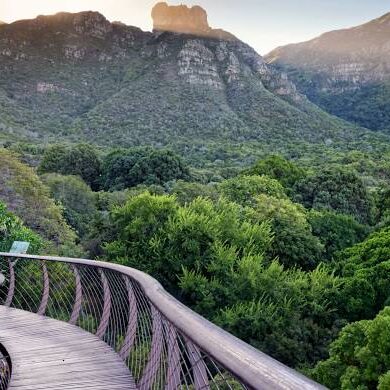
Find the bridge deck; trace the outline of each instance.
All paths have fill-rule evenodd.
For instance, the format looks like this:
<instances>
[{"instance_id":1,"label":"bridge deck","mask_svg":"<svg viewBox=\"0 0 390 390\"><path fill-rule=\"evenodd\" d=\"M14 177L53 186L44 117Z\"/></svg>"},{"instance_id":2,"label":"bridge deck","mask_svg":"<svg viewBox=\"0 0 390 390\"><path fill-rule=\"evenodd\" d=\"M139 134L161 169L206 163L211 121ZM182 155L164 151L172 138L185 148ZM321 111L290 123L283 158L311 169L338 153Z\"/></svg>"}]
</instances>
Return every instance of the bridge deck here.
<instances>
[{"instance_id":1,"label":"bridge deck","mask_svg":"<svg viewBox=\"0 0 390 390\"><path fill-rule=\"evenodd\" d=\"M126 390L137 389L126 366L115 352L97 337L75 326L59 321L16 309L0 306L0 343L4 345L10 355L12 363L12 376L10 390L41 390L45 389L72 390L76 389L103 390Z\"/></svg>"}]
</instances>

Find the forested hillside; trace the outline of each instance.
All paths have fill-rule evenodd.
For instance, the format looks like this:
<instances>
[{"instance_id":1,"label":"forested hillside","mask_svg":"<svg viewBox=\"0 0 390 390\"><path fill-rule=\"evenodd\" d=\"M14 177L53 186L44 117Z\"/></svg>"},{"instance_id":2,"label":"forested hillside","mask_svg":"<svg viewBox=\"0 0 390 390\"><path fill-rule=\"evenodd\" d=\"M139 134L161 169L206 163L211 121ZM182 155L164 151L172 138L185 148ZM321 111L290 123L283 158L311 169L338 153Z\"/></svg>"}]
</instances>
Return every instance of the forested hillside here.
<instances>
[{"instance_id":1,"label":"forested hillside","mask_svg":"<svg viewBox=\"0 0 390 390\"><path fill-rule=\"evenodd\" d=\"M62 13L52 16L41 16L33 20L22 21L0 26L0 126L3 138L13 139L17 137L37 142L58 140L83 141L120 146L158 145L199 142L207 144L215 140L233 142L256 141L266 142L289 141L302 141L317 143L358 140L364 131L327 114L308 101L282 73L267 65L263 58L247 45L231 35L209 28L207 34L199 35L157 31L150 33L118 23L111 23L98 13L86 12L77 14Z\"/></svg>"},{"instance_id":2,"label":"forested hillside","mask_svg":"<svg viewBox=\"0 0 390 390\"><path fill-rule=\"evenodd\" d=\"M388 133L390 129L390 53L389 46L390 24L390 12L380 17L362 25L347 29L328 32L310 41L277 48L266 56L267 63L274 65L281 71L285 71L298 88L300 92L305 94L309 99L330 113L344 119L370 129L383 131Z\"/></svg>"}]
</instances>

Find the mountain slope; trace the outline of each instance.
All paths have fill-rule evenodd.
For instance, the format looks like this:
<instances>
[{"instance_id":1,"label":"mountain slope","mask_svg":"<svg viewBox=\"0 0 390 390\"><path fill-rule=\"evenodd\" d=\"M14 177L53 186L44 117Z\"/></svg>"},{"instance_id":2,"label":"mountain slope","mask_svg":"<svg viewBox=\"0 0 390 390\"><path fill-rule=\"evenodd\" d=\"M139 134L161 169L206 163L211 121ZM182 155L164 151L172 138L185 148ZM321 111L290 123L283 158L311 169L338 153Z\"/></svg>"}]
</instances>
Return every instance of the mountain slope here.
<instances>
[{"instance_id":1,"label":"mountain slope","mask_svg":"<svg viewBox=\"0 0 390 390\"><path fill-rule=\"evenodd\" d=\"M316 104L333 114L345 119L375 130L384 130L390 132L390 13L358 27L330 32L310 41L278 48L266 56L267 62L275 66L281 71L286 71L289 77L297 86L300 92L305 94Z\"/></svg>"},{"instance_id":2,"label":"mountain slope","mask_svg":"<svg viewBox=\"0 0 390 390\"><path fill-rule=\"evenodd\" d=\"M317 142L357 139L362 131L321 111L300 94L284 74L270 67L253 49L226 32L205 27L204 14L200 13L202 33L197 35L196 24L190 34L157 30L152 33L144 32L137 28L109 22L100 14L93 12L83 12L78 14L61 13L53 16L41 16L33 20L21 21L0 27L0 128L2 132L13 136L39 140L84 140L101 144L130 145L149 144L162 145L180 140L185 141L195 140L208 141L212 139L237 141L250 140L286 140ZM162 7L165 13L162 17L155 8L153 13L157 26L169 29L169 23L178 24L174 17L166 19L166 12L176 11L176 7Z\"/></svg>"}]
</instances>

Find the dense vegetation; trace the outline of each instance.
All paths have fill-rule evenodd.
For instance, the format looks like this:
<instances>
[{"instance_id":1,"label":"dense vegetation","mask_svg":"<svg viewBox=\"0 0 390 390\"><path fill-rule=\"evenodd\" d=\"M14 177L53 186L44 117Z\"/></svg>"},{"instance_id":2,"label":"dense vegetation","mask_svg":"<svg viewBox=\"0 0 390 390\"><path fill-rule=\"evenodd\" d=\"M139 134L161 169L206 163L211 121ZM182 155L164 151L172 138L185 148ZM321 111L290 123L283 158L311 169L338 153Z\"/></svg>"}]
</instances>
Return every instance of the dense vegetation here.
<instances>
[{"instance_id":1,"label":"dense vegetation","mask_svg":"<svg viewBox=\"0 0 390 390\"><path fill-rule=\"evenodd\" d=\"M325 384L330 388L353 389L370 389L387 390L390 386L390 364L389 360L390 346L390 340L389 336L390 328L390 308L387 307L372 320L364 320L347 325L340 333L339 337L330 345L330 358L323 362L319 363L313 371L313 376L319 381Z\"/></svg>"},{"instance_id":2,"label":"dense vegetation","mask_svg":"<svg viewBox=\"0 0 390 390\"><path fill-rule=\"evenodd\" d=\"M38 253L42 246L43 242L39 235L35 233L31 230L24 226L23 222L17 217L8 211L4 203L0 202L0 252L7 252L11 246L14 241L26 241L30 243L29 251L32 253Z\"/></svg>"},{"instance_id":3,"label":"dense vegetation","mask_svg":"<svg viewBox=\"0 0 390 390\"><path fill-rule=\"evenodd\" d=\"M54 145L41 150L16 144L0 151L2 162L0 199L32 229L25 228L21 221L1 206L1 247L6 250L14 238L32 241L32 252L51 251L63 254L105 258L146 271L158 279L175 296L201 314L263 351L334 389L371 388L386 389L390 366L376 363L386 354L389 320L387 307L390 303L390 170L388 154L354 152L321 156L324 166L317 164L317 153L308 153L292 162L279 155L269 155L241 169L221 167L215 164L214 169L190 166L179 154L164 149L138 148L111 150L95 149L89 145ZM43 212L45 224L38 222ZM374 343L382 343L382 350ZM24 161L36 168L28 167Z\"/></svg>"},{"instance_id":4,"label":"dense vegetation","mask_svg":"<svg viewBox=\"0 0 390 390\"><path fill-rule=\"evenodd\" d=\"M50 195L49 189L43 184L41 180L32 168L20 162L15 154L4 149L0 149L0 198L7 206L9 210L13 212L23 220L27 226L34 230L43 237L48 245L51 243L61 251L60 247L72 253L81 253L79 249L76 245L77 238L75 233L66 222L63 213L63 208L61 204L56 203Z\"/></svg>"},{"instance_id":5,"label":"dense vegetation","mask_svg":"<svg viewBox=\"0 0 390 390\"><path fill-rule=\"evenodd\" d=\"M304 69L299 67L289 66L283 66L279 69L287 72L290 78L297 86L300 92L304 93L311 101L326 111L343 119L369 129L382 131L388 133L390 126L390 113L389 109L390 103L390 85L389 81L383 82L374 81L366 84L361 84L357 90L354 84L338 80L333 85L329 85L329 74Z\"/></svg>"}]
</instances>

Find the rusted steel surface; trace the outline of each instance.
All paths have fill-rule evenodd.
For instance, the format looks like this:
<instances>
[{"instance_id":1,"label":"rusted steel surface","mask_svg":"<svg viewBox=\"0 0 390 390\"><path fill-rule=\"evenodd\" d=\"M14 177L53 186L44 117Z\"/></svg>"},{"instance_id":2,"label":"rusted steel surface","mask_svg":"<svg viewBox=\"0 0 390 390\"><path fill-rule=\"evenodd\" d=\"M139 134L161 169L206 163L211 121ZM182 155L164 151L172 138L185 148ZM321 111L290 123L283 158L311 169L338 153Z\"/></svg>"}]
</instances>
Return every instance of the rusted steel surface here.
<instances>
[{"instance_id":1,"label":"rusted steel surface","mask_svg":"<svg viewBox=\"0 0 390 390\"><path fill-rule=\"evenodd\" d=\"M117 264L79 259L22 255L0 253L0 267L5 269L10 259L19 258L17 265L8 269L8 281L0 289L0 304L4 304L7 296L13 295L11 307L37 313L45 301L45 316L64 321L65 325L75 329L79 327L92 334L96 340L101 339L124 362L139 389L192 389L236 389L319 390L323 387L245 343L195 313L168 294L156 280L142 272Z\"/></svg>"},{"instance_id":2,"label":"rusted steel surface","mask_svg":"<svg viewBox=\"0 0 390 390\"><path fill-rule=\"evenodd\" d=\"M12 360L12 376L9 386L9 390L19 390L58 389L65 390L84 389L105 390L109 389L122 390L137 389L126 366L117 354L106 344L93 335L67 323L17 309L0 306L0 341L6 348Z\"/></svg>"}]
</instances>

